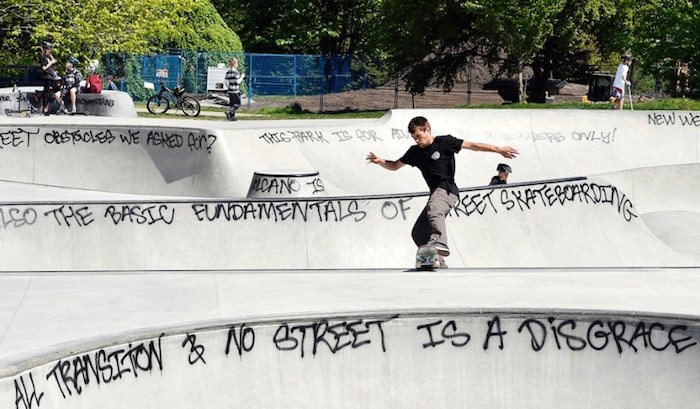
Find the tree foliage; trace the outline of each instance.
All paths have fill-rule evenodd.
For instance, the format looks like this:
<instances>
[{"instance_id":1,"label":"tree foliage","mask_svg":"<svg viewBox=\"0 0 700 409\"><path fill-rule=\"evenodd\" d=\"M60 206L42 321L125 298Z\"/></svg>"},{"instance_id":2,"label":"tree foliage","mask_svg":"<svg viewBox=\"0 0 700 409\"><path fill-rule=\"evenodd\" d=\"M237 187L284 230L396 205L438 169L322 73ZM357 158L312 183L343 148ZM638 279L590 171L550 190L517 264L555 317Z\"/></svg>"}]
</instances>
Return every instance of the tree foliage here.
<instances>
[{"instance_id":1,"label":"tree foliage","mask_svg":"<svg viewBox=\"0 0 700 409\"><path fill-rule=\"evenodd\" d=\"M395 40L388 43L395 68L410 67L405 73L408 88L415 92L421 92L432 83L451 89L455 75L467 65L472 57L479 56L502 72L514 72L529 64L535 73L536 85L533 98L544 101L547 80L554 71L560 75L578 75L574 67L586 67L596 49L594 28L603 18L610 18L616 11L614 0L476 0L469 2L458 0L442 0L438 1L416 0L406 5L400 0L386 0L384 4L385 12L386 38ZM424 13L428 8L432 12Z\"/></svg>"},{"instance_id":2,"label":"tree foliage","mask_svg":"<svg viewBox=\"0 0 700 409\"><path fill-rule=\"evenodd\" d=\"M100 57L104 52L143 54L170 48L181 48L201 50L223 50L242 51L242 44L237 35L228 27L210 2L197 0L151 0L147 1L115 0L1 0L9 5L0 16L0 27L5 35L1 38L0 63L35 63L41 41L50 41L54 43L55 53L58 57L76 56L82 61Z\"/></svg>"},{"instance_id":3,"label":"tree foliage","mask_svg":"<svg viewBox=\"0 0 700 409\"><path fill-rule=\"evenodd\" d=\"M700 59L700 8L695 0L487 0L365 0L150 0L145 2L126 0L0 0L0 64L36 63L40 41L48 40L54 42L59 59L73 54L83 61L101 56L104 52L142 54L174 48L203 51L242 52L245 43L247 51L261 53L291 53L365 57L360 64L378 75L401 73L410 91L420 93L433 84L448 90L454 86L456 78L475 57L486 60L495 71L513 74L529 64L535 74L535 86L530 95L533 101L543 101L548 78L576 79L604 64L616 65L622 52L633 52L641 69L670 77L677 75L679 66L688 66L691 87L700 88L700 76L696 73Z\"/></svg>"},{"instance_id":4,"label":"tree foliage","mask_svg":"<svg viewBox=\"0 0 700 409\"><path fill-rule=\"evenodd\" d=\"M673 94L686 94L682 88L690 88L696 96L700 93L700 76L698 72L700 65L700 11L697 1L685 0L648 0L639 6L639 11L632 30L633 34L632 47L638 62L644 69L669 80L673 84L670 90ZM688 70L687 74L683 72L684 68Z\"/></svg>"},{"instance_id":5,"label":"tree foliage","mask_svg":"<svg viewBox=\"0 0 700 409\"><path fill-rule=\"evenodd\" d=\"M334 0L320 1L298 0L211 0L228 25L239 33L247 49L259 53L288 53L334 55L347 56L358 52L371 53L378 53L375 33L379 29L377 25L380 0Z\"/></svg>"}]
</instances>

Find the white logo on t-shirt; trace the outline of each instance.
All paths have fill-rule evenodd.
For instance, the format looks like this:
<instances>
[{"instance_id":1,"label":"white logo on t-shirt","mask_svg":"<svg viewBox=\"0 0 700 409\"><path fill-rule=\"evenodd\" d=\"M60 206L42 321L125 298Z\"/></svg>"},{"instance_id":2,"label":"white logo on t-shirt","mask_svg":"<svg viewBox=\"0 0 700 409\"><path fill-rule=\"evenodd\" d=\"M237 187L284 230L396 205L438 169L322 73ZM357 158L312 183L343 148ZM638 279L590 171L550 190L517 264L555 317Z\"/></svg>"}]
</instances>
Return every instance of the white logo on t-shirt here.
<instances>
[{"instance_id":1,"label":"white logo on t-shirt","mask_svg":"<svg viewBox=\"0 0 700 409\"><path fill-rule=\"evenodd\" d=\"M441 156L439 151L436 151L432 153L431 158L431 159L436 160L438 160L440 157Z\"/></svg>"}]
</instances>

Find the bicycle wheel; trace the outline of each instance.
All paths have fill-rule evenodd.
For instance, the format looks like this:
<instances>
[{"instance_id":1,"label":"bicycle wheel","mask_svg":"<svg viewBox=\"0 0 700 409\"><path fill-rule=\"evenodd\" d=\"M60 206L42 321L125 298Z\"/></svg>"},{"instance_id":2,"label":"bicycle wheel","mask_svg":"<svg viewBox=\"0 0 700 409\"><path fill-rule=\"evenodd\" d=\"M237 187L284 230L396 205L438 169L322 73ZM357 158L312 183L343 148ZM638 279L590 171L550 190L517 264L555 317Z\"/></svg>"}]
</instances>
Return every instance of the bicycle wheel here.
<instances>
[{"instance_id":1,"label":"bicycle wheel","mask_svg":"<svg viewBox=\"0 0 700 409\"><path fill-rule=\"evenodd\" d=\"M201 108L199 102L195 98L188 96L183 96L181 102L181 108L186 116L191 116L195 117L199 115Z\"/></svg>"},{"instance_id":2,"label":"bicycle wheel","mask_svg":"<svg viewBox=\"0 0 700 409\"><path fill-rule=\"evenodd\" d=\"M169 102L168 98L157 95L153 95L147 102L147 107L148 111L152 114L163 114L168 111L169 107Z\"/></svg>"}]
</instances>

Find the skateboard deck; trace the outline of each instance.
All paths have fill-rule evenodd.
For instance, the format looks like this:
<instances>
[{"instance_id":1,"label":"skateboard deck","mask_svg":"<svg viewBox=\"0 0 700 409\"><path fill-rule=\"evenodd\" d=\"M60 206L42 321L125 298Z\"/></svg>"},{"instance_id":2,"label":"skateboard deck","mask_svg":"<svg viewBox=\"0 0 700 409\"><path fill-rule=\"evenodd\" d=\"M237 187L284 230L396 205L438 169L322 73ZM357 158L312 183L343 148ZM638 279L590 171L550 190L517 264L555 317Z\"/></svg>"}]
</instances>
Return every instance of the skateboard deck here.
<instances>
[{"instance_id":1,"label":"skateboard deck","mask_svg":"<svg viewBox=\"0 0 700 409\"><path fill-rule=\"evenodd\" d=\"M418 248L416 255L416 269L421 270L433 270L440 267L439 255L437 251L434 246L428 245L423 245Z\"/></svg>"}]
</instances>

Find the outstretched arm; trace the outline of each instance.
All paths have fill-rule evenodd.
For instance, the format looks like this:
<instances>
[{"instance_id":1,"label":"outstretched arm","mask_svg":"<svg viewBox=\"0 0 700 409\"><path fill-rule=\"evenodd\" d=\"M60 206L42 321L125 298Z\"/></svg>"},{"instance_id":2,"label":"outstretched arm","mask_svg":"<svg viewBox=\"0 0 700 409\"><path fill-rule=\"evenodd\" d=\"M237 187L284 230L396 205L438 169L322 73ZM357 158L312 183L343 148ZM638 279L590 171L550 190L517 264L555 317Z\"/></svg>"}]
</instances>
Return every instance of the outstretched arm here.
<instances>
[{"instance_id":1,"label":"outstretched arm","mask_svg":"<svg viewBox=\"0 0 700 409\"><path fill-rule=\"evenodd\" d=\"M509 146L497 146L489 144L476 142L472 142L467 140L463 140L462 149L467 149L475 151L489 152L493 152L498 153L504 157L511 159L516 157L519 153L516 149Z\"/></svg>"},{"instance_id":2,"label":"outstretched arm","mask_svg":"<svg viewBox=\"0 0 700 409\"><path fill-rule=\"evenodd\" d=\"M402 161L390 161L382 158L371 152L367 155L366 159L368 163L372 163L377 164L386 169L394 171L399 169L405 165Z\"/></svg>"}]
</instances>

